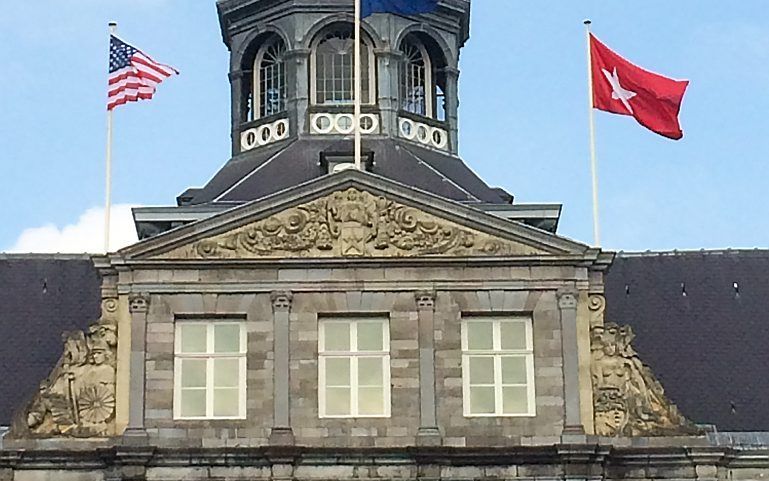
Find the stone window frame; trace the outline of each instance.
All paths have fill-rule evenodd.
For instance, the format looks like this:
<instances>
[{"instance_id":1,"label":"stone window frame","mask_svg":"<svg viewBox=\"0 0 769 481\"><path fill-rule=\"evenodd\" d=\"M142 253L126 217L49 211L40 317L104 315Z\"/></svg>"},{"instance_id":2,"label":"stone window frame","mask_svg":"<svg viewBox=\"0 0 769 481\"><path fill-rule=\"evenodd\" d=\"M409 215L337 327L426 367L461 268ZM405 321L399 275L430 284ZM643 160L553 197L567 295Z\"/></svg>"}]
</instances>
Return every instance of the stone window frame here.
<instances>
[{"instance_id":1,"label":"stone window frame","mask_svg":"<svg viewBox=\"0 0 769 481\"><path fill-rule=\"evenodd\" d=\"M204 319L183 319L175 321L174 334L174 381L173 414L175 420L193 421L198 420L241 420L246 419L247 411L247 332L245 320L226 318L221 319L211 318ZM233 359L238 361L238 416L217 416L213 414L214 394L216 388L214 382L214 364L217 359ZM184 360L206 360L206 381L205 385L206 399L205 403L206 409L206 416L182 416L181 412L182 382L182 365ZM239 352L215 352L215 327L223 325L235 325L239 327ZM182 351L182 330L186 326L194 326L206 326L206 352L200 352L190 353Z\"/></svg>"},{"instance_id":2,"label":"stone window frame","mask_svg":"<svg viewBox=\"0 0 769 481\"><path fill-rule=\"evenodd\" d=\"M462 377L463 399L463 413L465 417L536 417L536 395L533 338L533 321L530 315L515 314L517 315L464 315L461 324ZM471 413L470 390L470 357L478 357L493 358L494 382L485 387L493 387L495 394L495 408L493 413ZM468 342L469 324L475 322L492 322L492 349L469 349ZM526 391L528 411L524 412L512 413L505 413L503 403L503 387L525 387ZM502 358L519 357L524 359L526 370L526 383L504 383L502 377ZM503 323L517 323L524 323L526 336L524 348L502 348L501 328Z\"/></svg>"},{"instance_id":3,"label":"stone window frame","mask_svg":"<svg viewBox=\"0 0 769 481\"><path fill-rule=\"evenodd\" d=\"M391 418L391 384L390 319L385 316L329 317L321 317L318 322L318 418L335 419L372 418ZM350 414L328 414L326 400L326 361L332 358L350 358ZM375 414L360 414L359 391L358 361L363 358L380 358L382 363L382 391L384 412ZM357 329L359 324L381 322L382 326L383 345L381 351L361 351L357 349ZM326 327L334 323L346 323L350 325L350 350L346 351L325 349L326 339Z\"/></svg>"}]
</instances>

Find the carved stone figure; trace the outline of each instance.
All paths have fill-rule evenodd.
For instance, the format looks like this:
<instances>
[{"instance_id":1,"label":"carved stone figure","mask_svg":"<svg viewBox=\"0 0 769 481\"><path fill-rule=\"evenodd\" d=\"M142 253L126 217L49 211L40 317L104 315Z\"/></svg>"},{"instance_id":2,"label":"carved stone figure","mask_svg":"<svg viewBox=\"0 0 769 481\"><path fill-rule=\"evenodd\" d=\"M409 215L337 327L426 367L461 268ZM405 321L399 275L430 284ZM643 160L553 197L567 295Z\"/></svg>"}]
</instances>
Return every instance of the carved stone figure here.
<instances>
[{"instance_id":1,"label":"carved stone figure","mask_svg":"<svg viewBox=\"0 0 769 481\"><path fill-rule=\"evenodd\" d=\"M117 344L117 330L114 319L102 318L88 329L88 333L78 332L65 333L63 337L64 349L62 356L49 377L41 385L39 391L28 406L22 420L17 420L14 430L16 435L30 435L40 437L62 436L83 437L95 437L109 435L115 411L115 359ZM105 309L105 313L114 312Z\"/></svg>"},{"instance_id":2,"label":"carved stone figure","mask_svg":"<svg viewBox=\"0 0 769 481\"><path fill-rule=\"evenodd\" d=\"M604 436L647 436L692 435L700 434L700 429L681 415L675 405L668 400L661 385L649 368L643 364L631 345L634 336L631 327L608 323L604 325L594 326L591 331L591 352L592 356L591 371L593 384L595 421L596 434Z\"/></svg>"},{"instance_id":3,"label":"carved stone figure","mask_svg":"<svg viewBox=\"0 0 769 481\"><path fill-rule=\"evenodd\" d=\"M523 255L545 253L532 247L509 241L457 225L424 212L354 188L349 188L287 210L235 230L176 249L162 256L166 258L212 258L311 257L403 257L449 255L462 256Z\"/></svg>"}]
</instances>

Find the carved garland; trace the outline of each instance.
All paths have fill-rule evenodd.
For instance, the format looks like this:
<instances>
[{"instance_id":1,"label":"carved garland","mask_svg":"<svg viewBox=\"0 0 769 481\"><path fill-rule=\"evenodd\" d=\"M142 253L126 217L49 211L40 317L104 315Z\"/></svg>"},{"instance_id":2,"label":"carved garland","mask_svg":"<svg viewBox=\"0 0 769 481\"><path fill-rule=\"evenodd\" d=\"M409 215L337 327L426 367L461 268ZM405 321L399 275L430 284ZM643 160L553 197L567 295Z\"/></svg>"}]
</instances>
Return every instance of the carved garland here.
<instances>
[{"instance_id":1,"label":"carved garland","mask_svg":"<svg viewBox=\"0 0 769 481\"><path fill-rule=\"evenodd\" d=\"M592 357L591 370L593 387L596 434L603 436L651 436L696 435L701 434L701 430L681 414L673 403L666 397L662 386L648 366L644 365L631 345L634 335L630 326L619 326L613 323L591 327L591 351Z\"/></svg>"},{"instance_id":2,"label":"carved garland","mask_svg":"<svg viewBox=\"0 0 769 481\"><path fill-rule=\"evenodd\" d=\"M169 258L249 258L294 255L305 257L401 257L451 255L463 256L522 255L539 253L535 249L457 226L431 215L357 189L351 188L296 207L223 235L199 241L188 247L178 249L163 256Z\"/></svg>"}]
</instances>

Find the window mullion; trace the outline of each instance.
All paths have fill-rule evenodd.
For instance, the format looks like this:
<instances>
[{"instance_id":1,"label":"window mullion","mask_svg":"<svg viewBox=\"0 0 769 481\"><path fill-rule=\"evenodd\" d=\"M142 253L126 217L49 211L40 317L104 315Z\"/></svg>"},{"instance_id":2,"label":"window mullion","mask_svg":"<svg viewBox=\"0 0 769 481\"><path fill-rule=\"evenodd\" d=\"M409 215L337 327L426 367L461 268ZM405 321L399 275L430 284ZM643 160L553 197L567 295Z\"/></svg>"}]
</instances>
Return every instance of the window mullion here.
<instances>
[{"instance_id":1,"label":"window mullion","mask_svg":"<svg viewBox=\"0 0 769 481\"><path fill-rule=\"evenodd\" d=\"M358 404L358 356L353 355L351 358L350 380L351 392L351 416L358 416L359 411Z\"/></svg>"},{"instance_id":2,"label":"window mullion","mask_svg":"<svg viewBox=\"0 0 769 481\"><path fill-rule=\"evenodd\" d=\"M498 355L494 355L494 378L495 400L495 415L504 414L502 379L501 360L501 356L497 354Z\"/></svg>"},{"instance_id":3,"label":"window mullion","mask_svg":"<svg viewBox=\"0 0 769 481\"><path fill-rule=\"evenodd\" d=\"M206 361L206 417L213 417L214 381L213 371L214 359L212 358L208 358Z\"/></svg>"}]
</instances>

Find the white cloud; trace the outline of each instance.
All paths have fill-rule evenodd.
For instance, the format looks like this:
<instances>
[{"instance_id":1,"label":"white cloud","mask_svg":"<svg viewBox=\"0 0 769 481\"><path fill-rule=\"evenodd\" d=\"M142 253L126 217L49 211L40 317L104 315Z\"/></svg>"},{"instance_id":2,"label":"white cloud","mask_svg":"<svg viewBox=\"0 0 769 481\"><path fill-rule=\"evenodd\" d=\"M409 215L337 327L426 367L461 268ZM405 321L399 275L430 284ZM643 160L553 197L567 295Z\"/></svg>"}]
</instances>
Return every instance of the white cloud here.
<instances>
[{"instance_id":1,"label":"white cloud","mask_svg":"<svg viewBox=\"0 0 769 481\"><path fill-rule=\"evenodd\" d=\"M38 227L28 228L21 233L13 246L8 252L19 253L101 253L104 249L104 208L94 207L83 213L75 223L60 228L52 223ZM110 234L110 250L114 251L138 241L131 212L132 205L116 205L111 209Z\"/></svg>"}]
</instances>

